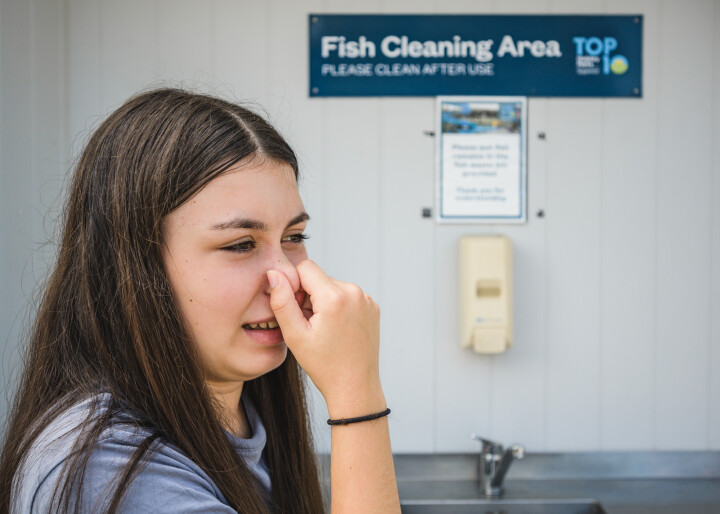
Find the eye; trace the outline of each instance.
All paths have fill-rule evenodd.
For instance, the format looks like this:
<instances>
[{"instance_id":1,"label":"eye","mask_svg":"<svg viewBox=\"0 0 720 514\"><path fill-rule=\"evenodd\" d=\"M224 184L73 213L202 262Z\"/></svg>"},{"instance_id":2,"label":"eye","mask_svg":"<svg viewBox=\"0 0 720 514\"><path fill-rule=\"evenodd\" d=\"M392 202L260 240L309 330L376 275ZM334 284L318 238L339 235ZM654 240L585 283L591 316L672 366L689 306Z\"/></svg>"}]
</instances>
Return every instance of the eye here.
<instances>
[{"instance_id":1,"label":"eye","mask_svg":"<svg viewBox=\"0 0 720 514\"><path fill-rule=\"evenodd\" d=\"M230 246L220 248L223 250L238 253L246 253L252 251L256 246L256 242L252 240L246 240L248 241L243 241Z\"/></svg>"},{"instance_id":2,"label":"eye","mask_svg":"<svg viewBox=\"0 0 720 514\"><path fill-rule=\"evenodd\" d=\"M308 235L303 233L298 233L300 234L296 234L290 235L288 236L283 239L283 242L288 242L297 244L301 244L307 239L311 236Z\"/></svg>"}]
</instances>

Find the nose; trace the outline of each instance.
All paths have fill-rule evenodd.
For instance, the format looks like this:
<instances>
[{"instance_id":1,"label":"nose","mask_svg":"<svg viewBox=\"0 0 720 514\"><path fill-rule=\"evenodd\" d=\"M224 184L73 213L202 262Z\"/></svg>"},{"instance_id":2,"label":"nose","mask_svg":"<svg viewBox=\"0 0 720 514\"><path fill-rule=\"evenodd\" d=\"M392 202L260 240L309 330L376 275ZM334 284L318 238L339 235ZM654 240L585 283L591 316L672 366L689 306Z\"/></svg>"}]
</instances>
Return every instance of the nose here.
<instances>
[{"instance_id":1,"label":"nose","mask_svg":"<svg viewBox=\"0 0 720 514\"><path fill-rule=\"evenodd\" d=\"M273 254L267 265L267 270L277 270L282 272L289 280L294 292L300 291L300 280L295 266L288 258L284 252L280 250L279 252ZM265 291L269 296L270 293L270 287L266 276L264 279Z\"/></svg>"}]
</instances>

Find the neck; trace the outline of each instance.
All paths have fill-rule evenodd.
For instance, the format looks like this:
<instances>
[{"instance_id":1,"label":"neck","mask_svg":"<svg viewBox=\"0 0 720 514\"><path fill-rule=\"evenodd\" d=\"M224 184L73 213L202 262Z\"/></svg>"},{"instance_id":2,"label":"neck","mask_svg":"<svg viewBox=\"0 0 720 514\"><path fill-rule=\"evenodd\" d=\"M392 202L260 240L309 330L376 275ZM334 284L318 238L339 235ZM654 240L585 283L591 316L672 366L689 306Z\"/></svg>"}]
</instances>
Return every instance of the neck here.
<instances>
[{"instance_id":1,"label":"neck","mask_svg":"<svg viewBox=\"0 0 720 514\"><path fill-rule=\"evenodd\" d=\"M236 435L242 438L250 438L252 434L244 409L241 404L241 399L244 382L216 382L208 381L207 384L211 393L219 405L221 411L218 413L221 421L227 430Z\"/></svg>"}]
</instances>

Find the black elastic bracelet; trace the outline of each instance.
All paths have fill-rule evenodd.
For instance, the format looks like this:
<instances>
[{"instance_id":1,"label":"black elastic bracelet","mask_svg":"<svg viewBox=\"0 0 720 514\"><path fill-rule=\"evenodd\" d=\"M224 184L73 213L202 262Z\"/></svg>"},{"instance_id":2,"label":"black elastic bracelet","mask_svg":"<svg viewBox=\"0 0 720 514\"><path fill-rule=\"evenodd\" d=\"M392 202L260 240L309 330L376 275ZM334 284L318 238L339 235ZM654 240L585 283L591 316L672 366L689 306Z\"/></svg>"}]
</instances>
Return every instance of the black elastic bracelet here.
<instances>
[{"instance_id":1,"label":"black elastic bracelet","mask_svg":"<svg viewBox=\"0 0 720 514\"><path fill-rule=\"evenodd\" d=\"M391 410L388 408L381 412L360 417L339 419L338 420L328 419L327 422L330 425L345 425L353 423L360 422L377 419L386 416L390 414Z\"/></svg>"}]
</instances>

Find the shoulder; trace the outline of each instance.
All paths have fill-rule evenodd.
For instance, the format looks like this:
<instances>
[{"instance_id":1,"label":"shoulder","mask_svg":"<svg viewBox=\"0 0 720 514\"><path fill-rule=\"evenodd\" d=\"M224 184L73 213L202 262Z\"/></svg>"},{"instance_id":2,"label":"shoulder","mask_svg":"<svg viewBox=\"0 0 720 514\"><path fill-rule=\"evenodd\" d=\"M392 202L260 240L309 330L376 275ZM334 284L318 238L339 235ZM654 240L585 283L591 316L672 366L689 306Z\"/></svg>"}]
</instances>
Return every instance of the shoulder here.
<instances>
[{"instance_id":1,"label":"shoulder","mask_svg":"<svg viewBox=\"0 0 720 514\"><path fill-rule=\"evenodd\" d=\"M123 497L121 512L208 512L227 513L234 512L226 503L223 496L209 477L177 448L157 439L152 444ZM48 512L58 482L64 479L63 466L73 454L75 444L80 436L79 428L87 418L92 409L89 400L72 407L51 423L35 441L22 468L16 492L13 512ZM150 432L135 425L122 423L105 429L96 440L90 453L82 482L81 511L103 511L103 502L109 501L128 464L140 449L146 445ZM99 398L102 407L103 398Z\"/></svg>"},{"instance_id":2,"label":"shoulder","mask_svg":"<svg viewBox=\"0 0 720 514\"><path fill-rule=\"evenodd\" d=\"M96 398L88 398L63 412L44 428L33 442L14 478L14 485L11 512L29 512L34 509L34 505L37 490L47 482L46 478L60 468L64 462L72 453L73 447L78 437L78 432L92 411L92 406Z\"/></svg>"},{"instance_id":3,"label":"shoulder","mask_svg":"<svg viewBox=\"0 0 720 514\"><path fill-rule=\"evenodd\" d=\"M192 512L225 513L234 512L226 503L225 498L207 474L177 448L161 441L154 441L141 463L138 474L133 477L123 498L121 512L188 513ZM107 491L114 491L128 464L149 435L127 427L112 429L111 433L103 436L98 442L89 459L83 486L82 501L93 512L99 502L106 501L113 495Z\"/></svg>"}]
</instances>

